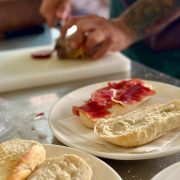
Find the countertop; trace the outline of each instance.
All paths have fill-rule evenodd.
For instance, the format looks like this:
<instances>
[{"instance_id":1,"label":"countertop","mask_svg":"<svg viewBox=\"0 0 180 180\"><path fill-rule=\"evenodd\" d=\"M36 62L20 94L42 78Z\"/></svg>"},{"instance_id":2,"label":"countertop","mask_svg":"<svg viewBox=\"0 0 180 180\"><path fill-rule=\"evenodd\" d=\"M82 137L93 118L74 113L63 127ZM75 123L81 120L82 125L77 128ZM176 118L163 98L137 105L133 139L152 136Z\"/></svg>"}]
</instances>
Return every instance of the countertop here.
<instances>
[{"instance_id":1,"label":"countertop","mask_svg":"<svg viewBox=\"0 0 180 180\"><path fill-rule=\"evenodd\" d=\"M17 114L21 114L19 107L23 107L24 110L30 114L33 113L44 113L43 117L35 120L40 123L38 125L42 130L40 134L36 137L30 134L28 138L36 139L37 137L40 142L44 143L61 144L52 134L49 128L47 121L48 115L52 107L58 100L60 98L71 91L86 85L103 81L114 80L118 80L126 78L135 77L142 78L142 79L158 81L168 83L173 85L180 86L180 80L170 77L138 63L132 61L132 69L130 73L125 73L117 74L95 78L58 84L50 86L46 86L37 88L22 90L0 94L0 97L7 101L11 102L16 103L15 110L17 110ZM117 171L121 177L125 180L148 180L163 169L168 166L180 160L180 153L166 157L154 159L133 161L111 160L105 159L101 159L104 161ZM28 129L23 129L25 133ZM24 137L23 133L20 137Z\"/></svg>"}]
</instances>

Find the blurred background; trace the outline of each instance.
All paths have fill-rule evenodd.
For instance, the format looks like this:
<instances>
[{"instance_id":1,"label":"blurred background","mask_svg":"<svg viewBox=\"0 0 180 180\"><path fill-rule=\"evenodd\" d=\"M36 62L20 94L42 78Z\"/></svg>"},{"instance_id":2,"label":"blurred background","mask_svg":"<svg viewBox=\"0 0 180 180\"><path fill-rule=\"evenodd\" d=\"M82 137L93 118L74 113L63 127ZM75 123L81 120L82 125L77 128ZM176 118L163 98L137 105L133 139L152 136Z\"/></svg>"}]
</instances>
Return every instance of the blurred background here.
<instances>
[{"instance_id":1,"label":"blurred background","mask_svg":"<svg viewBox=\"0 0 180 180\"><path fill-rule=\"evenodd\" d=\"M22 48L45 46L51 45L52 48L55 42L54 40L59 36L59 30L54 28L49 29L44 18L40 15L39 11L42 0L0 0L0 52L8 50L12 50ZM179 41L177 37L180 31L180 20L179 17L176 21L171 23L160 32L158 32L145 39L134 44L127 49L121 52L134 61L136 61L143 64L175 77L180 78L179 57L180 53L179 48ZM112 0L72 0L72 15L75 16L79 15L96 14L107 18L111 16L111 18L116 17L132 4L135 0L116 0L118 1ZM111 3L111 9L110 6L110 1ZM176 46L178 47L176 50Z\"/></svg>"},{"instance_id":2,"label":"blurred background","mask_svg":"<svg viewBox=\"0 0 180 180\"><path fill-rule=\"evenodd\" d=\"M35 46L44 45L51 43L53 34L54 31L49 30L47 26L44 18L40 15L39 10L42 0L0 0L0 50L2 50L27 47L31 46ZM109 0L72 0L72 15L97 14L104 17L109 17Z\"/></svg>"}]
</instances>

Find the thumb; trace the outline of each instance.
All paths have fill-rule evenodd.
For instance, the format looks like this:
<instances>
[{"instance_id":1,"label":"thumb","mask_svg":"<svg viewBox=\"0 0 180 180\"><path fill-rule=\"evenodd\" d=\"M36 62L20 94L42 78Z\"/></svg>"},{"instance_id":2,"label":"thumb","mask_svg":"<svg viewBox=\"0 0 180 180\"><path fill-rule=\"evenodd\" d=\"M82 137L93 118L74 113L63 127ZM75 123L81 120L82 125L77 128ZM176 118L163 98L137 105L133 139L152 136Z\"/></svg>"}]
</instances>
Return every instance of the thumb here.
<instances>
[{"instance_id":1,"label":"thumb","mask_svg":"<svg viewBox=\"0 0 180 180\"><path fill-rule=\"evenodd\" d=\"M57 7L56 12L56 16L59 20L60 19L64 20L68 18L71 10L71 5L69 1L64 1L66 2L60 3Z\"/></svg>"}]
</instances>

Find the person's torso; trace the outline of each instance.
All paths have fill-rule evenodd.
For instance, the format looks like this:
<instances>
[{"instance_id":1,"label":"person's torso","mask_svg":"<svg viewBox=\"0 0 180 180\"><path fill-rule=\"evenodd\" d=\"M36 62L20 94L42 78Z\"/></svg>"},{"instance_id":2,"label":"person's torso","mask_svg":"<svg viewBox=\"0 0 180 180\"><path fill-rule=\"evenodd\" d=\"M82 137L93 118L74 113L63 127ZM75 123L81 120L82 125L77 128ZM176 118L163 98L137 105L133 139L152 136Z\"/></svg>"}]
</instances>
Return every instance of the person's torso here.
<instances>
[{"instance_id":1,"label":"person's torso","mask_svg":"<svg viewBox=\"0 0 180 180\"><path fill-rule=\"evenodd\" d=\"M140 62L144 64L160 70L167 73L177 77L180 78L180 49L178 46L177 48L166 51L162 49L161 51L157 51L150 46L143 40L135 44L125 51L125 53L133 59ZM133 4L137 0L111 0L111 18L114 18L120 16L129 6ZM176 23L176 27L172 27L176 30L176 35L172 30L172 33L170 28L169 30L170 24L168 28L169 29L165 29L160 33L164 33L165 38L168 34L172 34L171 37L172 38L170 43L168 44L175 43L175 40L179 42L178 33L180 36L180 30L177 29L178 28L180 27L180 19L178 19L178 23ZM153 36L148 39L153 38L155 38ZM175 24L173 21L171 24Z\"/></svg>"}]
</instances>

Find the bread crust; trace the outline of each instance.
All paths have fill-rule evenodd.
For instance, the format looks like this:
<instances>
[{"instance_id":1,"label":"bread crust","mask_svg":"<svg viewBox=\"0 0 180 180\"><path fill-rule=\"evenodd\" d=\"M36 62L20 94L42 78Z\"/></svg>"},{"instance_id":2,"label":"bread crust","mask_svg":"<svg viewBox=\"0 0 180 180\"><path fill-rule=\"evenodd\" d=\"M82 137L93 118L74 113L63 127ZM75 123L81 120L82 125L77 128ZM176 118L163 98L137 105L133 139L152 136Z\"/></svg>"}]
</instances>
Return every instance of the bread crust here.
<instances>
[{"instance_id":1,"label":"bread crust","mask_svg":"<svg viewBox=\"0 0 180 180\"><path fill-rule=\"evenodd\" d=\"M84 159L83 159L76 155L72 154L65 154L58 157L50 158L49 158L38 168L28 177L28 180L57 180L55 179L64 180L76 179L81 180L91 180L92 178L92 172L91 168Z\"/></svg>"},{"instance_id":2,"label":"bread crust","mask_svg":"<svg viewBox=\"0 0 180 180\"><path fill-rule=\"evenodd\" d=\"M152 141L166 134L172 130L180 127L180 100L178 101L173 101L165 105L157 106L149 106L138 110L133 112L128 113L124 115L114 119L113 118L107 119L103 121L101 120L97 121L97 122L94 129L95 131L99 136L101 138L111 143L122 146L127 147L131 147L143 145ZM118 129L118 123L122 124L125 123L123 126L119 126L119 135L117 130L113 132L113 129L110 128L114 126ZM136 121L136 123L133 123L133 117L130 125L129 121L130 122L128 117L132 117L130 116L134 117L134 121ZM140 121L141 119L142 125L138 127L137 123L140 123L139 119ZM107 132L104 130L107 129ZM120 129L125 128L122 130ZM111 129L110 131L108 130Z\"/></svg>"},{"instance_id":3,"label":"bread crust","mask_svg":"<svg viewBox=\"0 0 180 180\"><path fill-rule=\"evenodd\" d=\"M23 180L27 178L35 168L41 164L46 158L46 153L44 147L40 144L34 141L24 140L19 140L13 140L5 142L1 144L0 145L0 179L3 180Z\"/></svg>"}]
</instances>

